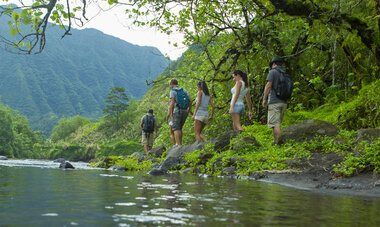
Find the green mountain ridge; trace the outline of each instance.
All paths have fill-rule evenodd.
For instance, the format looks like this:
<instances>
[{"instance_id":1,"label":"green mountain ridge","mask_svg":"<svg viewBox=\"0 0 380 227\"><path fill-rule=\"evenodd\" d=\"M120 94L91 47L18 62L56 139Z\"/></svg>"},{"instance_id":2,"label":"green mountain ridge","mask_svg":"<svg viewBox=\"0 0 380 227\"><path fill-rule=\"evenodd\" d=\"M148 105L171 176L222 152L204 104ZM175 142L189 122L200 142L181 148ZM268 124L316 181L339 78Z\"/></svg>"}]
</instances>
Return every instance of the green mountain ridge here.
<instances>
[{"instance_id":1,"label":"green mountain ridge","mask_svg":"<svg viewBox=\"0 0 380 227\"><path fill-rule=\"evenodd\" d=\"M155 79L166 67L169 61L154 47L144 47L131 44L120 39L103 33L95 29L72 29L72 35L61 39L62 31L56 28L49 28L45 50L41 54L33 55L18 55L7 52L4 48L0 49L0 71L2 75L0 79L0 95L3 103L27 116L33 129L42 131L48 135L53 127L61 117L68 117L79 115L92 119L101 118L105 98L110 89L115 86L125 87L128 97L138 99L142 97L148 89L145 81ZM0 28L1 34L9 34L7 26L1 23Z\"/></svg>"}]
</instances>

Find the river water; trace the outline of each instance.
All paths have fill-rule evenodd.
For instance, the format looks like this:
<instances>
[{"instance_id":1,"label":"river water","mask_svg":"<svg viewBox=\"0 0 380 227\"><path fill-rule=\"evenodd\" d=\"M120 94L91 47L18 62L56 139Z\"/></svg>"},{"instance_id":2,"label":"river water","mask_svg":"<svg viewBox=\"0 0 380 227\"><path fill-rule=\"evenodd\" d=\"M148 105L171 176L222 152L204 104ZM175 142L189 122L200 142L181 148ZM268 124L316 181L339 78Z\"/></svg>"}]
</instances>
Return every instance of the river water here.
<instances>
[{"instance_id":1,"label":"river water","mask_svg":"<svg viewBox=\"0 0 380 227\"><path fill-rule=\"evenodd\" d=\"M175 174L164 176L150 176L145 173L117 172L89 168L86 163L71 163L77 168L73 170L62 170L58 168L59 164L51 161L31 160L8 160L0 162L0 226L7 226L303 226L307 225L316 226L380 226L380 198L328 194L291 188L269 183L246 180L229 179L214 177L204 178L196 176Z\"/></svg>"}]
</instances>

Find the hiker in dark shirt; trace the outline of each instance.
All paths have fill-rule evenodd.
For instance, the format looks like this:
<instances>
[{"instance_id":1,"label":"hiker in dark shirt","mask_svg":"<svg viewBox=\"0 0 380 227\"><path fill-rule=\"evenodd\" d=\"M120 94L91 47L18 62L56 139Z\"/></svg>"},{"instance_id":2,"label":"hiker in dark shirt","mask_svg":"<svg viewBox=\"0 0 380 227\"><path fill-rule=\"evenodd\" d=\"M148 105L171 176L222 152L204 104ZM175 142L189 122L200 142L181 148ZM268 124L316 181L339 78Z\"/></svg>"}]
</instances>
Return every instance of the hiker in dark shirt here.
<instances>
[{"instance_id":1,"label":"hiker in dark shirt","mask_svg":"<svg viewBox=\"0 0 380 227\"><path fill-rule=\"evenodd\" d=\"M154 138L158 136L157 125L155 116L153 114L153 110L151 109L149 109L147 114L142 117L140 125L142 129L142 144L144 147L146 153L148 153L148 151L152 149ZM155 131L155 135L154 137L154 133Z\"/></svg>"},{"instance_id":2,"label":"hiker in dark shirt","mask_svg":"<svg viewBox=\"0 0 380 227\"><path fill-rule=\"evenodd\" d=\"M273 136L274 140L272 145L277 145L279 136L281 132L281 124L283 119L284 113L287 107L287 101L278 98L274 90L278 82L278 81L281 74L280 70L285 72L281 65L282 65L283 61L280 57L274 57L270 63L270 70L267 77L267 84L266 84L263 96L263 104L262 102L264 108L268 108L268 121L267 119L268 128L273 128Z\"/></svg>"}]
</instances>

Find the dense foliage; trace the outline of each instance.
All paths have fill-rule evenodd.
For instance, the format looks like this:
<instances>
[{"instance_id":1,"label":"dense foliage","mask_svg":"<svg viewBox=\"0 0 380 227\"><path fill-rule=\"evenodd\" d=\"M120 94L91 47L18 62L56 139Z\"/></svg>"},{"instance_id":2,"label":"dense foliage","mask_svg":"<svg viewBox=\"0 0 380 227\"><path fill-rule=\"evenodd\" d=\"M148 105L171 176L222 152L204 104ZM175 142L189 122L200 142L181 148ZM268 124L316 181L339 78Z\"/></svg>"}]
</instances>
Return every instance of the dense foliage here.
<instances>
[{"instance_id":1,"label":"dense foliage","mask_svg":"<svg viewBox=\"0 0 380 227\"><path fill-rule=\"evenodd\" d=\"M40 143L44 143L45 137L40 131L34 132L30 127L27 118L21 115L16 111L0 103L0 154L5 156L15 158L40 158L41 154L33 152L33 145Z\"/></svg>"}]
</instances>

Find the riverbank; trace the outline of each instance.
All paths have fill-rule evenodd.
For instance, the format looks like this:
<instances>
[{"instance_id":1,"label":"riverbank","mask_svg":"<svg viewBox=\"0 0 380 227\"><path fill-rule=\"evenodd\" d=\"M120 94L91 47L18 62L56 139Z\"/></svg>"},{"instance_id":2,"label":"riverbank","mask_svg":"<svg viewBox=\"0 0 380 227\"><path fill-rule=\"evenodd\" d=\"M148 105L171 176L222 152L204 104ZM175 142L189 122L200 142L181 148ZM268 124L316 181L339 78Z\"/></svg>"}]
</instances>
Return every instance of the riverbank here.
<instances>
[{"instance_id":1,"label":"riverbank","mask_svg":"<svg viewBox=\"0 0 380 227\"><path fill-rule=\"evenodd\" d=\"M380 197L380 176L374 172L369 172L361 173L357 175L349 177L344 177L343 175L335 173L333 170L334 166L340 163L341 158L334 154L315 153L309 159L305 159L296 165L302 169L300 170L293 169L281 171L269 171L257 172L249 177L255 180L279 184L284 186L306 190L310 190L323 193L333 193L353 195L357 196Z\"/></svg>"}]
</instances>

